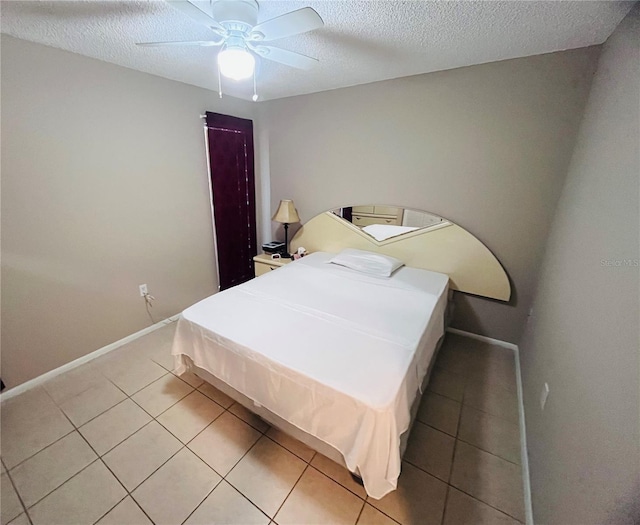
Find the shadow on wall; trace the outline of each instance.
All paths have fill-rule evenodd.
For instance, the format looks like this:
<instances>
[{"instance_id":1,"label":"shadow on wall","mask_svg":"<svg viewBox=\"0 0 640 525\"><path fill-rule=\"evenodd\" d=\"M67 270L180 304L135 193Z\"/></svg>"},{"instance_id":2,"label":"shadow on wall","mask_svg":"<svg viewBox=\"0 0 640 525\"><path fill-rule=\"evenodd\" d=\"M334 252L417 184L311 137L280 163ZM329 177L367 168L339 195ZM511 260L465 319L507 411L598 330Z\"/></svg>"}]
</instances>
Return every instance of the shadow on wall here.
<instances>
[{"instance_id":1,"label":"shadow on wall","mask_svg":"<svg viewBox=\"0 0 640 525\"><path fill-rule=\"evenodd\" d=\"M508 271L505 268L505 273L508 277L511 290L510 300L506 302L494 299L484 297L480 297L460 292L454 292L453 299L454 310L450 326L476 334L501 339L501 337L496 337L488 333L488 327L484 326L482 320L477 314L478 311L492 311L494 316L499 315L503 310L505 305L515 308L518 304L519 298L518 290ZM459 323L462 319L464 323Z\"/></svg>"}]
</instances>

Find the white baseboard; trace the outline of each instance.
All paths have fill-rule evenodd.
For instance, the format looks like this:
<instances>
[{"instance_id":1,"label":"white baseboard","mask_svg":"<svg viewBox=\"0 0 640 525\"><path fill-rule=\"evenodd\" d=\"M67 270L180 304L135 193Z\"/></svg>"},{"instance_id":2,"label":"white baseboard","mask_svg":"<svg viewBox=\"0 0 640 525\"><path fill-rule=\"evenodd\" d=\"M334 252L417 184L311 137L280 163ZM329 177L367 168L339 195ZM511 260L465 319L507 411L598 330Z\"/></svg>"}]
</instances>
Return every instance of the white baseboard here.
<instances>
[{"instance_id":1,"label":"white baseboard","mask_svg":"<svg viewBox=\"0 0 640 525\"><path fill-rule=\"evenodd\" d=\"M495 345L510 349L514 352L515 361L519 419L521 462L524 497L524 506L526 525L534 525L532 507L530 479L528 460L525 414L524 409L522 380L520 362L519 347L515 344L472 333L453 328L447 328L447 332L478 340Z\"/></svg>"},{"instance_id":2,"label":"white baseboard","mask_svg":"<svg viewBox=\"0 0 640 525\"><path fill-rule=\"evenodd\" d=\"M0 401L5 401L39 385L63 373L71 370L94 359L114 350L136 339L171 323L177 320L181 314L177 314L128 336L68 363L19 385L12 388L0 394Z\"/></svg>"},{"instance_id":3,"label":"white baseboard","mask_svg":"<svg viewBox=\"0 0 640 525\"><path fill-rule=\"evenodd\" d=\"M516 373L518 402L519 421L521 454L521 463L524 493L525 521L526 525L534 525L533 516L529 466L528 461L528 454L526 428L521 370L519 349L516 345L515 352Z\"/></svg>"},{"instance_id":4,"label":"white baseboard","mask_svg":"<svg viewBox=\"0 0 640 525\"><path fill-rule=\"evenodd\" d=\"M485 342L491 344L517 351L518 347L515 344L481 335L476 334L462 330L454 328L448 327L445 331L462 336L467 337Z\"/></svg>"}]
</instances>

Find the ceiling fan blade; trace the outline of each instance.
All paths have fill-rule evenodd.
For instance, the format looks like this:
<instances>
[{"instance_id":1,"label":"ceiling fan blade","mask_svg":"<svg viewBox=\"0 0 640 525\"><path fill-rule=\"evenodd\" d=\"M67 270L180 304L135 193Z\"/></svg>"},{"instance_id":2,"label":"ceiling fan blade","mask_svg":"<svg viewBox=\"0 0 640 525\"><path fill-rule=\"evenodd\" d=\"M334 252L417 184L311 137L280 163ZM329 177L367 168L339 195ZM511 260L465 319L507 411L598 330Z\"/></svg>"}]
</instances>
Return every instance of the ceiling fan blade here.
<instances>
[{"instance_id":1,"label":"ceiling fan blade","mask_svg":"<svg viewBox=\"0 0 640 525\"><path fill-rule=\"evenodd\" d=\"M146 47L178 46L201 46L203 47L218 46L222 44L224 40L214 41L209 40L207 41L178 41L156 42L150 42L136 43L137 46Z\"/></svg>"},{"instance_id":2,"label":"ceiling fan blade","mask_svg":"<svg viewBox=\"0 0 640 525\"><path fill-rule=\"evenodd\" d=\"M266 59L281 63L295 68L308 70L314 67L319 61L318 59L280 48L271 46L257 45L249 45L250 48L260 56Z\"/></svg>"},{"instance_id":3,"label":"ceiling fan blade","mask_svg":"<svg viewBox=\"0 0 640 525\"><path fill-rule=\"evenodd\" d=\"M186 0L166 0L169 5L170 5L195 21L211 29L217 33L222 35L226 35L227 31L221 24L193 4Z\"/></svg>"},{"instance_id":4,"label":"ceiling fan blade","mask_svg":"<svg viewBox=\"0 0 640 525\"><path fill-rule=\"evenodd\" d=\"M314 30L324 26L323 20L315 10L309 7L305 7L255 25L249 36L249 40L256 41L270 41Z\"/></svg>"}]
</instances>

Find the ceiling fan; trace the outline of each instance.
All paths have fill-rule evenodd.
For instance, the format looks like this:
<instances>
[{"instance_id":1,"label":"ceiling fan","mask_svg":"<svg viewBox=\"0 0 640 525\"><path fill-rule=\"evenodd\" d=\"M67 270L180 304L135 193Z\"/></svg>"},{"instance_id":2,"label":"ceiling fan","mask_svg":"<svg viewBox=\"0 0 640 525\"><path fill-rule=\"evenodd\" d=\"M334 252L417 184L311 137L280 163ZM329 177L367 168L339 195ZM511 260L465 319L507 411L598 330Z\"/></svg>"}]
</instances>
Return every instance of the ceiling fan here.
<instances>
[{"instance_id":1,"label":"ceiling fan","mask_svg":"<svg viewBox=\"0 0 640 525\"><path fill-rule=\"evenodd\" d=\"M201 46L223 46L218 55L219 73L236 81L251 77L255 71L255 59L254 55L300 69L310 69L317 63L317 59L295 52L261 43L271 41L311 31L323 27L324 22L315 10L309 7L302 8L257 24L259 6L256 0L216 0L208 2L211 16L189 1L183 0L166 0L170 5L197 22L209 28L213 32L211 40L197 41L158 42L137 43L140 46L178 46L182 45Z\"/></svg>"}]
</instances>

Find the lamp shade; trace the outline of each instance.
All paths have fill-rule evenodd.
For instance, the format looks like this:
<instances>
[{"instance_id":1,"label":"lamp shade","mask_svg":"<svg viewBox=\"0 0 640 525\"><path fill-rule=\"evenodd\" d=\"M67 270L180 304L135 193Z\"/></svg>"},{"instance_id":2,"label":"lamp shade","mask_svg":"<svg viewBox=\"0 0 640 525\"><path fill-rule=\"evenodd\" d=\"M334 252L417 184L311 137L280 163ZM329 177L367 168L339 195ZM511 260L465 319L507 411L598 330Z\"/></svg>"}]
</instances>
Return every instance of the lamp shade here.
<instances>
[{"instance_id":1,"label":"lamp shade","mask_svg":"<svg viewBox=\"0 0 640 525\"><path fill-rule=\"evenodd\" d=\"M272 218L272 220L280 223L291 224L300 222L300 219L294 204L292 200L281 200L278 208L276 212Z\"/></svg>"}]
</instances>

